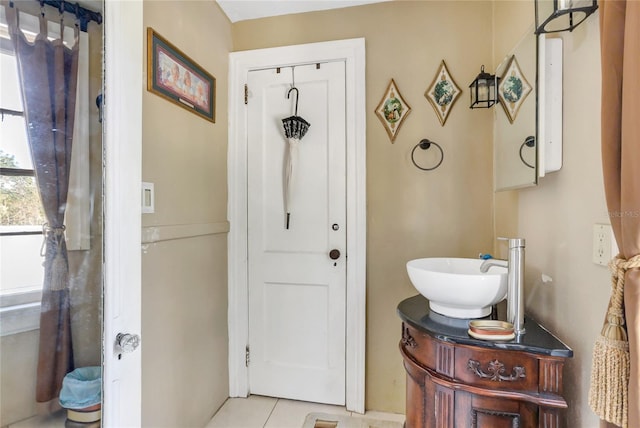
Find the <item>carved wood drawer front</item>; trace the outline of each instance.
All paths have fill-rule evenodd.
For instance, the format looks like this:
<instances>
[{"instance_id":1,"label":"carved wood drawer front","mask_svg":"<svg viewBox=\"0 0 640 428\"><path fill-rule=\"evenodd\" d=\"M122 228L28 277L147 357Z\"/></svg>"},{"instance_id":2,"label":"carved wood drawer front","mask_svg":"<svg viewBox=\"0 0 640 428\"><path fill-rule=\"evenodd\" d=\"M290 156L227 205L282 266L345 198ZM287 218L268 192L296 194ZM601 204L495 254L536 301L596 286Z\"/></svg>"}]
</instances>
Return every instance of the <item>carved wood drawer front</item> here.
<instances>
[{"instance_id":1,"label":"carved wood drawer front","mask_svg":"<svg viewBox=\"0 0 640 428\"><path fill-rule=\"evenodd\" d=\"M421 367L428 368L440 374L450 378L454 378L455 362L455 345L438 340L429 335L407 325L403 323L403 334L401 343L406 352L414 358Z\"/></svg>"},{"instance_id":2,"label":"carved wood drawer front","mask_svg":"<svg viewBox=\"0 0 640 428\"><path fill-rule=\"evenodd\" d=\"M434 369L435 355L434 339L430 336L402 322L402 334L401 345L407 354L408 354L418 361L420 366L426 367Z\"/></svg>"},{"instance_id":3,"label":"carved wood drawer front","mask_svg":"<svg viewBox=\"0 0 640 428\"><path fill-rule=\"evenodd\" d=\"M538 359L531 355L519 352L494 350L463 346L458 346L455 350L455 378L466 384L493 389L538 392Z\"/></svg>"}]
</instances>

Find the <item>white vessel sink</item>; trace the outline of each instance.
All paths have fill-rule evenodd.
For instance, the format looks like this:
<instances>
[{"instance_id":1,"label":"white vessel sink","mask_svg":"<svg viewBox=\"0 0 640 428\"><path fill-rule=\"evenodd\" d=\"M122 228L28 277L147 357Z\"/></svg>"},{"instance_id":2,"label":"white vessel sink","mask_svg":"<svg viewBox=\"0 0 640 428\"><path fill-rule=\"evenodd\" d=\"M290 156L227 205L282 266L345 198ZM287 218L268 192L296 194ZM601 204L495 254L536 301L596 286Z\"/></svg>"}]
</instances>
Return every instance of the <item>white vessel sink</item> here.
<instances>
[{"instance_id":1,"label":"white vessel sink","mask_svg":"<svg viewBox=\"0 0 640 428\"><path fill-rule=\"evenodd\" d=\"M496 266L491 267L487 273L480 272L480 267L484 260L478 259L456 258L423 258L409 261L406 266L410 280L419 293L429 300L430 309L440 314L456 318L481 318L489 315L491 311L491 306L506 298L507 290L507 268Z\"/></svg>"}]
</instances>

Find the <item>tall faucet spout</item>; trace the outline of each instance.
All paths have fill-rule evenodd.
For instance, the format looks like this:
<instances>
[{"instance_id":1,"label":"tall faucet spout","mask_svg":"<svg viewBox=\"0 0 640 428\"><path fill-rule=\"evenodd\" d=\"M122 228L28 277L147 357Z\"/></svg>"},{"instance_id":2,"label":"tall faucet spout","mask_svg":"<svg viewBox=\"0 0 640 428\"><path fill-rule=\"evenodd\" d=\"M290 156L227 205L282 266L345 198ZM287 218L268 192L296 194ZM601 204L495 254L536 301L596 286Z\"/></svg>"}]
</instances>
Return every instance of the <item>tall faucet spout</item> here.
<instances>
[{"instance_id":1,"label":"tall faucet spout","mask_svg":"<svg viewBox=\"0 0 640 428\"><path fill-rule=\"evenodd\" d=\"M488 259L483 262L480 267L480 271L483 273L487 273L490 268L495 266L497 267L501 267L508 268L508 261L504 260L494 259Z\"/></svg>"},{"instance_id":2,"label":"tall faucet spout","mask_svg":"<svg viewBox=\"0 0 640 428\"><path fill-rule=\"evenodd\" d=\"M509 250L508 261L508 281L507 304L507 320L513 324L515 333L519 335L525 333L524 320L524 301L523 288L524 278L525 240L521 238L514 238L510 239L502 238L497 238L508 241Z\"/></svg>"}]
</instances>

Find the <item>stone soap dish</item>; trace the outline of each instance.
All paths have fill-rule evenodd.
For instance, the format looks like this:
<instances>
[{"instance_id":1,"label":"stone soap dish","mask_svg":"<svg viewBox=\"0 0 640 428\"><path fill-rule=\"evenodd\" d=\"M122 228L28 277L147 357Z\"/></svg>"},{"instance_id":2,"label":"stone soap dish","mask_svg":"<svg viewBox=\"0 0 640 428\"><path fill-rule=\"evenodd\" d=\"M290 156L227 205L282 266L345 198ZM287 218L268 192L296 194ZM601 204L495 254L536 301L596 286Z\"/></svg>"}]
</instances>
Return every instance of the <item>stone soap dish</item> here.
<instances>
[{"instance_id":1,"label":"stone soap dish","mask_svg":"<svg viewBox=\"0 0 640 428\"><path fill-rule=\"evenodd\" d=\"M469 327L468 334L472 337L483 340L510 340L515 337L513 324L507 322L495 320L474 320L469 322Z\"/></svg>"}]
</instances>

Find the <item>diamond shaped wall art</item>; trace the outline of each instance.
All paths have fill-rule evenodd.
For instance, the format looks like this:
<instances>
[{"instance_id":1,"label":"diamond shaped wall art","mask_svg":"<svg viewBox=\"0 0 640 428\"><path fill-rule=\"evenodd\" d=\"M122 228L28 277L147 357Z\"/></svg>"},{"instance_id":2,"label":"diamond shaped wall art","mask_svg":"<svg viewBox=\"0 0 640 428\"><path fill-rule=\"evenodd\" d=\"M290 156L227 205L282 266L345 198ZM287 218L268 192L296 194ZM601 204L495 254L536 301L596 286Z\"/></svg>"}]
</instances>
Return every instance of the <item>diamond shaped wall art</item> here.
<instances>
[{"instance_id":1,"label":"diamond shaped wall art","mask_svg":"<svg viewBox=\"0 0 640 428\"><path fill-rule=\"evenodd\" d=\"M442 126L444 126L453 105L461 93L461 91L452 78L443 59L433 81L424 94L434 108Z\"/></svg>"},{"instance_id":2,"label":"diamond shaped wall art","mask_svg":"<svg viewBox=\"0 0 640 428\"><path fill-rule=\"evenodd\" d=\"M411 111L410 107L402 97L393 79L391 79L383 97L375 111L383 125L392 143L393 143L402 124Z\"/></svg>"},{"instance_id":3,"label":"diamond shaped wall art","mask_svg":"<svg viewBox=\"0 0 640 428\"><path fill-rule=\"evenodd\" d=\"M528 96L532 89L522 72L516 59L515 55L513 55L507 67L505 72L501 78L498 88L499 99L511 123L515 121L519 110L527 96Z\"/></svg>"}]
</instances>

